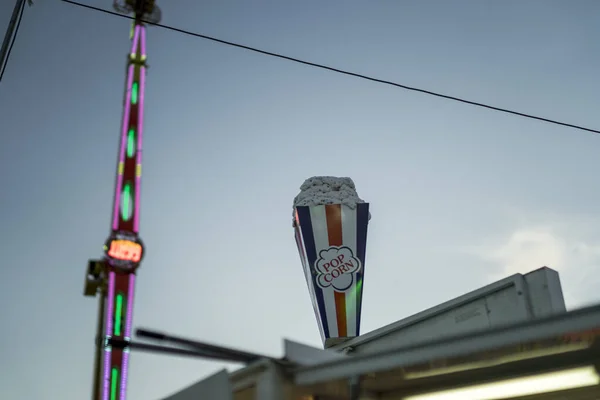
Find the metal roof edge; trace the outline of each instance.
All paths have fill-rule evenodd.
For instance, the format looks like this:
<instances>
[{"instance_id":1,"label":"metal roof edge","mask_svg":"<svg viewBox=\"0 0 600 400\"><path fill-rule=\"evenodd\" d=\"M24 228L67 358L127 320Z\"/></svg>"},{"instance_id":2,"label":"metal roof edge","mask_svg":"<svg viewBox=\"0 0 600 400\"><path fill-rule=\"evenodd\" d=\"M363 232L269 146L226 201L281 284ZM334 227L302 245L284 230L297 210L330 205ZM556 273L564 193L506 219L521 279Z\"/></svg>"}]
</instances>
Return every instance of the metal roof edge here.
<instances>
[{"instance_id":1,"label":"metal roof edge","mask_svg":"<svg viewBox=\"0 0 600 400\"><path fill-rule=\"evenodd\" d=\"M451 309L470 302L480 297L484 294L496 292L508 287L518 285L522 282L524 275L518 273L490 284L420 312L408 317L392 323L339 344L330 347L331 350L341 351L347 348L356 347L380 338L401 329L437 315Z\"/></svg>"},{"instance_id":2,"label":"metal roof edge","mask_svg":"<svg viewBox=\"0 0 600 400\"><path fill-rule=\"evenodd\" d=\"M347 378L353 376L431 361L433 359L455 356L465 352L475 352L553 336L579 332L600 327L600 304L564 313L533 320L516 323L505 327L464 334L454 337L445 338L413 346L404 346L379 352L368 353L340 360L328 362L314 366L298 367L295 372L295 383L302 385L313 384L333 379Z\"/></svg>"}]
</instances>

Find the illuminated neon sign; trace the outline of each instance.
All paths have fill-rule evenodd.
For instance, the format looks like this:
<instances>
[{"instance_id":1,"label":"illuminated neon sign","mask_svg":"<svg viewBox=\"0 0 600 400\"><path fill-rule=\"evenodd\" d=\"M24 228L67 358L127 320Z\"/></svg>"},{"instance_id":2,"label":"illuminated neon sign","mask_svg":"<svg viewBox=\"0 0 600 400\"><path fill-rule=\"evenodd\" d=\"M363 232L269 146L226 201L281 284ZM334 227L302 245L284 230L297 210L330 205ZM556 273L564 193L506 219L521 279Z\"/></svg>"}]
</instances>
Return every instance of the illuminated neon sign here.
<instances>
[{"instance_id":1,"label":"illuminated neon sign","mask_svg":"<svg viewBox=\"0 0 600 400\"><path fill-rule=\"evenodd\" d=\"M127 240L111 240L109 248L107 254L110 258L122 261L128 261L134 263L139 263L141 259L142 253L142 246L138 243Z\"/></svg>"},{"instance_id":2,"label":"illuminated neon sign","mask_svg":"<svg viewBox=\"0 0 600 400\"><path fill-rule=\"evenodd\" d=\"M136 268L143 257L144 250L143 245L139 239L139 238L128 235L117 234L111 236L107 241L104 247L104 251L110 265L111 265L120 269L129 270Z\"/></svg>"}]
</instances>

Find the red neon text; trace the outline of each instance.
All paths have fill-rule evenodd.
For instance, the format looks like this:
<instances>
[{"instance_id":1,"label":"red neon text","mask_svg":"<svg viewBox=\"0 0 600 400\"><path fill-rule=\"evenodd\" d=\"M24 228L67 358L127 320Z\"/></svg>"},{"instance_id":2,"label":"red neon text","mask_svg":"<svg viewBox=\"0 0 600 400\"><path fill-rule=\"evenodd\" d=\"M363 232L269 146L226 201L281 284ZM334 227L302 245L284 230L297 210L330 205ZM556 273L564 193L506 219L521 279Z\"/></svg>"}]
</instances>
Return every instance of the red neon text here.
<instances>
[{"instance_id":1,"label":"red neon text","mask_svg":"<svg viewBox=\"0 0 600 400\"><path fill-rule=\"evenodd\" d=\"M110 245L110 248L108 252L108 256L115 259L126 261L130 261L136 263L140 261L142 253L142 246L138 243L133 242L128 240L113 240Z\"/></svg>"}]
</instances>

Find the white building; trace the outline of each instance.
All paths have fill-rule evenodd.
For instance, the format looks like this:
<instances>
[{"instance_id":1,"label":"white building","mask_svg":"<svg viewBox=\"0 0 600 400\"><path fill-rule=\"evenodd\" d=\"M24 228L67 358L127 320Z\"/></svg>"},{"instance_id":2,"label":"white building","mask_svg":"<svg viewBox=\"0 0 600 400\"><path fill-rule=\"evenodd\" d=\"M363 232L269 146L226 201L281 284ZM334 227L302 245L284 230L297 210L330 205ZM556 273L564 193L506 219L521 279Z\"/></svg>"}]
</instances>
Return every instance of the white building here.
<instances>
[{"instance_id":1,"label":"white building","mask_svg":"<svg viewBox=\"0 0 600 400\"><path fill-rule=\"evenodd\" d=\"M503 398L521 399L527 394L527 400L600 400L600 389L597 368L600 363L600 347L595 339L600 333L600 305L566 313L558 272L543 267L525 275L517 274L326 350L317 349L291 342L285 341L285 356L282 360L263 359L232 373L222 371L169 397L164 400L338 400L356 399L415 400L471 400L496 399L485 394L491 389L495 394L504 393Z\"/></svg>"}]
</instances>

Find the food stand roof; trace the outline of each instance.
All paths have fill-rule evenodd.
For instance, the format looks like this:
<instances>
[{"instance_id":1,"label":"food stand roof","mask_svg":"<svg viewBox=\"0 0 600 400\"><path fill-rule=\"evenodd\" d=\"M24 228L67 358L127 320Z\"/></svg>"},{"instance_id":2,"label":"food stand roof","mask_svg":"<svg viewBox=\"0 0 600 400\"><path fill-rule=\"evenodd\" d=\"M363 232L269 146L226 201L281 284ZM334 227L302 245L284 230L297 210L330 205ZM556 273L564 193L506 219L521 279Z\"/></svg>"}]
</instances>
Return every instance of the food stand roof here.
<instances>
[{"instance_id":1,"label":"food stand roof","mask_svg":"<svg viewBox=\"0 0 600 400\"><path fill-rule=\"evenodd\" d=\"M375 393L382 399L398 399L421 392L443 390L449 388L536 374L575 367L600 364L600 343L595 339L600 336L600 305L541 319L429 342L409 347L400 347L379 352L357 355L310 366L297 367L292 375L297 388L305 388L304 393L314 395L348 396L348 383L351 378L361 377L363 391ZM538 395L527 399L543 399L600 400L600 387L596 386L571 390L567 393Z\"/></svg>"},{"instance_id":2,"label":"food stand roof","mask_svg":"<svg viewBox=\"0 0 600 400\"><path fill-rule=\"evenodd\" d=\"M248 367L230 374L222 372L168 398L182 400L204 398L246 400L256 399L267 400L348 400L350 396L350 383L360 381L361 400L399 400L416 395L531 376L583 367L591 378L590 386L524 397L507 396L503 398L537 400L600 400L598 369L600 362L600 305L537 320L514 324L410 346L391 348L385 351L363 354L343 354L329 350L319 349L287 341L284 359L263 358L254 362ZM456 397L452 399L480 399L480 397Z\"/></svg>"},{"instance_id":3,"label":"food stand roof","mask_svg":"<svg viewBox=\"0 0 600 400\"><path fill-rule=\"evenodd\" d=\"M525 274L515 274L408 317L330 347L339 351L350 350L355 353L375 352L392 348L411 345L430 340L466 333L472 331L540 318L566 312L558 271L543 267Z\"/></svg>"}]
</instances>

